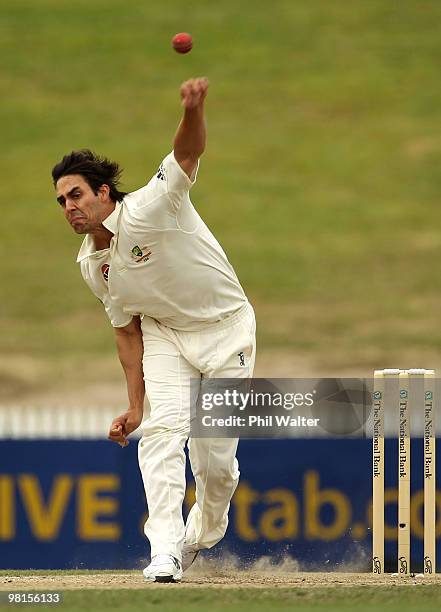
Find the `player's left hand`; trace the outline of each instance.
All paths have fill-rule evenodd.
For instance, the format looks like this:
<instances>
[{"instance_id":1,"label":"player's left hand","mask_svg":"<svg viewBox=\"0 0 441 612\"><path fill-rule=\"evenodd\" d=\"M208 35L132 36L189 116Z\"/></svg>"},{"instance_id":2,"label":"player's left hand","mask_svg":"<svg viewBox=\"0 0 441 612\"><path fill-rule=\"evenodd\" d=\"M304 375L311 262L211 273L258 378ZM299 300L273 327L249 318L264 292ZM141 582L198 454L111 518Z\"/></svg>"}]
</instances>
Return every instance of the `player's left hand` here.
<instances>
[{"instance_id":1,"label":"player's left hand","mask_svg":"<svg viewBox=\"0 0 441 612\"><path fill-rule=\"evenodd\" d=\"M138 428L142 420L142 412L131 410L128 411L114 419L109 431L108 439L117 443L123 447L127 446L129 443L127 436Z\"/></svg>"},{"instance_id":2,"label":"player's left hand","mask_svg":"<svg viewBox=\"0 0 441 612\"><path fill-rule=\"evenodd\" d=\"M182 100L182 106L187 109L193 109L200 105L204 100L207 94L209 83L208 79L205 77L200 77L187 80L181 85L180 92Z\"/></svg>"}]
</instances>

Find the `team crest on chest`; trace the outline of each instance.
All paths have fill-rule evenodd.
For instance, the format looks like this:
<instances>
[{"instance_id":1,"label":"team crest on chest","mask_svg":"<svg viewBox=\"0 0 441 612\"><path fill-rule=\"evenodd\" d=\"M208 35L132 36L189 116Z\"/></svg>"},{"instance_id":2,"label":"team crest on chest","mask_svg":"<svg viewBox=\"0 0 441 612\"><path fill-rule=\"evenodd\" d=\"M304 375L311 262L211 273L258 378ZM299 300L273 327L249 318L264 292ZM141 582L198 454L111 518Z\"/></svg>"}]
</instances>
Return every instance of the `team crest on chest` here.
<instances>
[{"instance_id":1,"label":"team crest on chest","mask_svg":"<svg viewBox=\"0 0 441 612\"><path fill-rule=\"evenodd\" d=\"M135 245L131 250L131 256L133 260L137 263L141 262L145 262L150 259L149 258L152 253L148 246L144 246L140 248L137 244L136 247Z\"/></svg>"},{"instance_id":2,"label":"team crest on chest","mask_svg":"<svg viewBox=\"0 0 441 612\"><path fill-rule=\"evenodd\" d=\"M109 268L110 268L109 264L103 264L101 267L101 271L104 279L107 283L108 282L109 272Z\"/></svg>"}]
</instances>

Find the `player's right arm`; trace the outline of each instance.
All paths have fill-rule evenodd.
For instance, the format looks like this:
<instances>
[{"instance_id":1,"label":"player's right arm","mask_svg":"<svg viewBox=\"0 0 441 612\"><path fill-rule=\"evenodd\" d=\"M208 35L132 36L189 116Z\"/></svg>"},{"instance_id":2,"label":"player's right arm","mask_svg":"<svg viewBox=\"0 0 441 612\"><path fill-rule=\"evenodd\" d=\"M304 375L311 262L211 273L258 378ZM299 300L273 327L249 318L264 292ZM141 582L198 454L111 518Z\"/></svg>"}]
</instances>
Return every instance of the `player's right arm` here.
<instances>
[{"instance_id":1,"label":"player's right arm","mask_svg":"<svg viewBox=\"0 0 441 612\"><path fill-rule=\"evenodd\" d=\"M123 446L128 444L126 437L136 429L142 423L145 391L143 372L143 342L140 317L133 317L130 323L124 327L115 328L116 342L119 359L124 371L127 383L127 388L129 403L129 407L127 411L113 420L109 433L109 439Z\"/></svg>"}]
</instances>

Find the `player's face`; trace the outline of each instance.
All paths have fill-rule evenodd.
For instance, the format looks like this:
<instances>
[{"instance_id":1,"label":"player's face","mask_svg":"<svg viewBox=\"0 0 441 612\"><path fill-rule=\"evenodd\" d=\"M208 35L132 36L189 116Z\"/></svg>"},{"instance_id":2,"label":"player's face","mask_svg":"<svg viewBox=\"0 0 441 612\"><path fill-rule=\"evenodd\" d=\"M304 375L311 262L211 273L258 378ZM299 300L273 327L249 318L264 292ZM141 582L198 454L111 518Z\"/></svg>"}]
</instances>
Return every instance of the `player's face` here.
<instances>
[{"instance_id":1,"label":"player's face","mask_svg":"<svg viewBox=\"0 0 441 612\"><path fill-rule=\"evenodd\" d=\"M108 212L104 204L108 201L108 190L107 186L102 186L96 195L87 182L81 175L68 175L60 178L56 184L57 200L62 208L66 219L77 234L83 234L92 232L101 226L102 220L107 216Z\"/></svg>"}]
</instances>

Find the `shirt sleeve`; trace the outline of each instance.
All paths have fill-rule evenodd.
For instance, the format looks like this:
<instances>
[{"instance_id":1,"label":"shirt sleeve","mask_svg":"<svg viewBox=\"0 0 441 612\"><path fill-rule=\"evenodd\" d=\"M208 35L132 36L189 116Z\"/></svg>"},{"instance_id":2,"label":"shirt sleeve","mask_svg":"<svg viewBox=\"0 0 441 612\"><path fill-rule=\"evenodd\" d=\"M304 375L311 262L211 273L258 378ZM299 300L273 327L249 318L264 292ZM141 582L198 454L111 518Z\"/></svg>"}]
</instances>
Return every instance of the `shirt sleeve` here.
<instances>
[{"instance_id":1,"label":"shirt sleeve","mask_svg":"<svg viewBox=\"0 0 441 612\"><path fill-rule=\"evenodd\" d=\"M106 313L111 323L114 328L119 328L126 327L131 321L133 317L127 313L120 307L115 304L110 297L109 293L107 292L100 301L103 303Z\"/></svg>"},{"instance_id":2,"label":"shirt sleeve","mask_svg":"<svg viewBox=\"0 0 441 612\"><path fill-rule=\"evenodd\" d=\"M81 273L86 283L94 294L103 305L107 315L113 327L119 328L127 326L132 321L132 316L125 312L121 307L114 303L110 295L104 280L103 283L99 282L93 280L93 276L88 269L88 260L83 260L81 263Z\"/></svg>"},{"instance_id":3,"label":"shirt sleeve","mask_svg":"<svg viewBox=\"0 0 441 612\"><path fill-rule=\"evenodd\" d=\"M189 191L196 181L199 165L198 161L190 179L178 163L172 150L161 162L158 169L145 186L125 196L126 209L136 222L143 222L148 215L148 223L156 227L161 227L165 220L160 215L170 213L173 219L181 208L186 208L183 204L190 202ZM159 212L150 205L161 198L166 205L161 207Z\"/></svg>"},{"instance_id":4,"label":"shirt sleeve","mask_svg":"<svg viewBox=\"0 0 441 612\"><path fill-rule=\"evenodd\" d=\"M186 173L177 162L173 151L165 157L159 168L158 174L161 174L164 178L168 194L175 209L179 207L184 199L188 198L188 194L193 185L195 184L199 167L199 159L190 179Z\"/></svg>"}]
</instances>

